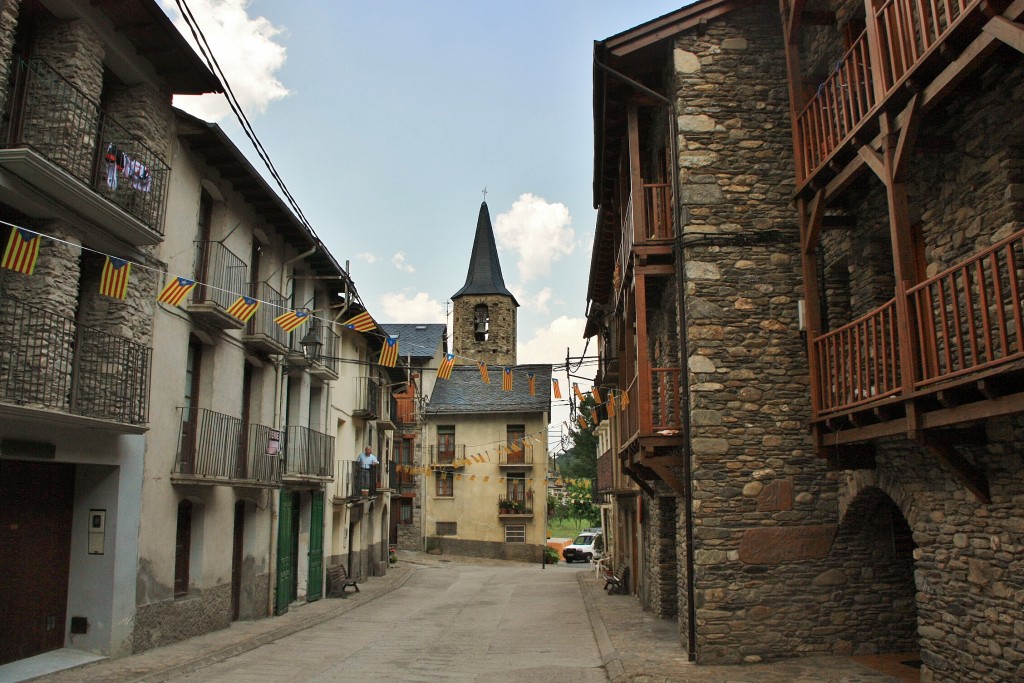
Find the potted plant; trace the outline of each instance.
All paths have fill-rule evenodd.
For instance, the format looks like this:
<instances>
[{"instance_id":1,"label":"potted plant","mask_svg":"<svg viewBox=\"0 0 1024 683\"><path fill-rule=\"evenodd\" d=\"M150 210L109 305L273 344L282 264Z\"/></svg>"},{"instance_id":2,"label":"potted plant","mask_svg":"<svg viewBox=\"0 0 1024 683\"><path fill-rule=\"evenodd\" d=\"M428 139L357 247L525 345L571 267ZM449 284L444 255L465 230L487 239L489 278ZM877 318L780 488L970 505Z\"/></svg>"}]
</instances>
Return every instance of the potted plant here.
<instances>
[{"instance_id":1,"label":"potted plant","mask_svg":"<svg viewBox=\"0 0 1024 683\"><path fill-rule=\"evenodd\" d=\"M515 501L508 499L499 499L499 510L501 514L509 514L512 512Z\"/></svg>"}]
</instances>

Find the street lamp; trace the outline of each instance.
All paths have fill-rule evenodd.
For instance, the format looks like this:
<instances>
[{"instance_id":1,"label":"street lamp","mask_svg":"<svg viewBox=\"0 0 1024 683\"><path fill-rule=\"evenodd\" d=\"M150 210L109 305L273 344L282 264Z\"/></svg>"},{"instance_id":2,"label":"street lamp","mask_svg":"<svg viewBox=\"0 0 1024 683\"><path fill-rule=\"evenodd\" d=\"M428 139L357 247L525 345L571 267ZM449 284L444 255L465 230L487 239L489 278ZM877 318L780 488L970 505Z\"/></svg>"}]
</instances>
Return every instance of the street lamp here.
<instances>
[{"instance_id":1,"label":"street lamp","mask_svg":"<svg viewBox=\"0 0 1024 683\"><path fill-rule=\"evenodd\" d=\"M315 328L311 326L300 341L304 358L307 366L312 366L314 362L320 358L320 352L323 345Z\"/></svg>"}]
</instances>

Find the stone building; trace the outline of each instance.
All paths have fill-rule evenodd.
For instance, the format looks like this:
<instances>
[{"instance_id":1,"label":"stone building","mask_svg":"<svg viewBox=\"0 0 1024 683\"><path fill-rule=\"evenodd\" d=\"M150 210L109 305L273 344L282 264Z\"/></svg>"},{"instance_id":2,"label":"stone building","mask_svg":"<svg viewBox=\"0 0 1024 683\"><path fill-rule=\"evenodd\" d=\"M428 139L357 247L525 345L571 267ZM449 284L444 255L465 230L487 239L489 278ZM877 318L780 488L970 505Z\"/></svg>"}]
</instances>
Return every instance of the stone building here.
<instances>
[{"instance_id":1,"label":"stone building","mask_svg":"<svg viewBox=\"0 0 1024 683\"><path fill-rule=\"evenodd\" d=\"M516 365L516 300L504 283L487 205L481 204L466 282L454 296L453 351L455 365L448 379L437 379L426 401L423 464L431 470L423 485L423 531L426 550L539 562L546 539L546 498L547 428L550 417L551 365Z\"/></svg>"},{"instance_id":2,"label":"stone building","mask_svg":"<svg viewBox=\"0 0 1024 683\"><path fill-rule=\"evenodd\" d=\"M0 614L0 665L66 646L107 655L129 654L135 643L137 578L148 570L140 559L140 524L148 510L143 500L148 425L177 417L155 416L150 405L151 369L158 345L152 329L161 269L157 246L165 239L173 132L171 95L216 92L221 87L155 3L75 3L11 0L0 5L0 102L4 112L0 162L0 238L6 247L15 225L40 233L38 261L31 275L0 268L0 498ZM114 298L98 293L105 262L104 253L134 263L125 297ZM167 482L170 461L160 475Z\"/></svg>"},{"instance_id":3,"label":"stone building","mask_svg":"<svg viewBox=\"0 0 1024 683\"><path fill-rule=\"evenodd\" d=\"M1020 68L1020 33L1020 2L982 11L982 3L940 4L950 13L934 17L921 4L801 3L732 3L704 0L599 42L595 46L595 204L599 209L588 295L588 336L597 337L601 359L596 383L614 397L629 396L628 407L609 416L612 446L599 456L631 478L642 490L634 506L630 492L610 488L618 526L636 529L636 544L616 543L613 562L633 568L632 590L649 610L679 623L681 645L697 662L740 662L806 654L914 653L923 661L921 677L927 681L1008 680L1021 676L1021 490L1019 362L1021 355L1021 165ZM913 39L893 28L915 26Z\"/></svg>"}]
</instances>

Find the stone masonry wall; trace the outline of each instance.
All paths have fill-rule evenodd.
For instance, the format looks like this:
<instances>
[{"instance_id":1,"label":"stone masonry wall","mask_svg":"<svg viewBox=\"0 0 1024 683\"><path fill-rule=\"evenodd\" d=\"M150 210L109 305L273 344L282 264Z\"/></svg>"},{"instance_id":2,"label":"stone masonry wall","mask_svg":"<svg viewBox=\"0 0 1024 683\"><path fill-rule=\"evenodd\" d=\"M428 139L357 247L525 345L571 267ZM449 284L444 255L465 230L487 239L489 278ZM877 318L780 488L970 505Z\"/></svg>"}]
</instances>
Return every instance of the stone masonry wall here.
<instances>
[{"instance_id":1,"label":"stone masonry wall","mask_svg":"<svg viewBox=\"0 0 1024 683\"><path fill-rule=\"evenodd\" d=\"M10 74L13 60L13 51L15 40L15 32L17 25L21 0L10 0L0 4L0 74ZM7 106L9 94L7 84L4 88L0 89L0 111L5 111Z\"/></svg>"},{"instance_id":2,"label":"stone masonry wall","mask_svg":"<svg viewBox=\"0 0 1024 683\"><path fill-rule=\"evenodd\" d=\"M137 653L230 626L231 606L231 584L227 583L203 590L193 590L188 597L161 601L137 606L135 614L135 627L133 633L133 652Z\"/></svg>"},{"instance_id":3,"label":"stone masonry wall","mask_svg":"<svg viewBox=\"0 0 1024 683\"><path fill-rule=\"evenodd\" d=\"M660 618L669 618L677 615L679 586L678 579L675 535L676 531L676 498L669 496L650 497L644 493L645 514L646 518L643 529L645 549L643 554L645 579L642 596L644 606Z\"/></svg>"},{"instance_id":4,"label":"stone masonry wall","mask_svg":"<svg viewBox=\"0 0 1024 683\"><path fill-rule=\"evenodd\" d=\"M736 11L709 23L705 34L687 33L675 45L675 82L679 132L680 196L684 211L685 303L694 479L694 540L698 663L751 661L832 650L834 635L821 631L831 619L818 605L822 592L806 590L829 567L825 559L835 533L836 480L813 453L804 426L809 413L806 357L797 326L797 301L801 296L796 219L789 200L793 185L792 152L784 56L777 12L767 4ZM684 537L677 535L682 557Z\"/></svg>"},{"instance_id":5,"label":"stone masonry wall","mask_svg":"<svg viewBox=\"0 0 1024 683\"><path fill-rule=\"evenodd\" d=\"M498 295L467 295L458 298L454 303L453 322L453 351L456 355L456 363L468 363L470 359L483 361L489 365L516 365L517 322L515 305L509 297ZM488 306L489 322L489 336L487 341L477 342L474 337L474 307L479 304Z\"/></svg>"}]
</instances>

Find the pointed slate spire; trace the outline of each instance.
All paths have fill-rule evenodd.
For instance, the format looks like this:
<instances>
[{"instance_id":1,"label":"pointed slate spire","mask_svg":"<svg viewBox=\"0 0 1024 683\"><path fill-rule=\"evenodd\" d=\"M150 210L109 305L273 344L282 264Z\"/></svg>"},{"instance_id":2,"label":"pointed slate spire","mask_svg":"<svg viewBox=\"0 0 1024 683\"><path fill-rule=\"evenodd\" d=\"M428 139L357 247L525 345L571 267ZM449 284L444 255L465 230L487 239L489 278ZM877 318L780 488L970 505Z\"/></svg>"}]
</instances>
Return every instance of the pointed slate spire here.
<instances>
[{"instance_id":1,"label":"pointed slate spire","mask_svg":"<svg viewBox=\"0 0 1024 683\"><path fill-rule=\"evenodd\" d=\"M482 202L479 214L466 282L462 288L450 298L454 300L465 295L487 295L496 294L510 297L515 306L520 306L504 283L488 208L486 202Z\"/></svg>"}]
</instances>

